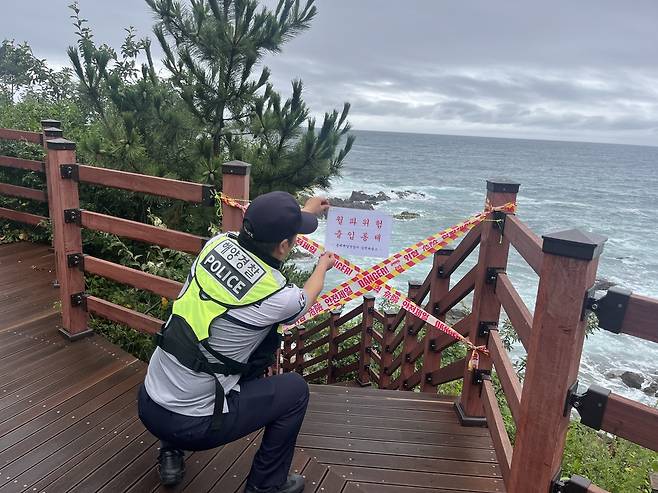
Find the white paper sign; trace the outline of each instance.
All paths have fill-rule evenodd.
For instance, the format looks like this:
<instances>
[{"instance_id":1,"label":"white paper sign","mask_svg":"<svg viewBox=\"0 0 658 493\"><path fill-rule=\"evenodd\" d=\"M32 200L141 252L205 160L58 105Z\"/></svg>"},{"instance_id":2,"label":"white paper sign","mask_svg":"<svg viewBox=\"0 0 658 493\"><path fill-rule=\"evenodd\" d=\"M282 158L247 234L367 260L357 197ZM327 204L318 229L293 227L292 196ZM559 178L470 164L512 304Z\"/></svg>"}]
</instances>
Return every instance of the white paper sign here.
<instances>
[{"instance_id":1,"label":"white paper sign","mask_svg":"<svg viewBox=\"0 0 658 493\"><path fill-rule=\"evenodd\" d=\"M346 256L362 256L386 258L389 256L389 250L392 219L387 214L373 210L365 210L331 207L328 212L325 245L327 250Z\"/></svg>"}]
</instances>

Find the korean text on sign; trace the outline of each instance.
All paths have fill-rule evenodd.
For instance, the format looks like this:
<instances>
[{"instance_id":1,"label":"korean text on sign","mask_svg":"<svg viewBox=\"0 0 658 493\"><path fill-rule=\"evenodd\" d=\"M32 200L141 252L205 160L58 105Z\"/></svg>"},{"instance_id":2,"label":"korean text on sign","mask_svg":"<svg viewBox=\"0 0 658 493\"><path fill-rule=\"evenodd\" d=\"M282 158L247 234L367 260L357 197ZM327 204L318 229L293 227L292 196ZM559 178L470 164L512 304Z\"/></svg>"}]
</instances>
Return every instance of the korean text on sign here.
<instances>
[{"instance_id":1,"label":"korean text on sign","mask_svg":"<svg viewBox=\"0 0 658 493\"><path fill-rule=\"evenodd\" d=\"M389 254L389 248L391 233L391 217L379 211L339 208L331 207L328 212L325 246L328 250L344 255L375 257L387 258Z\"/></svg>"}]
</instances>

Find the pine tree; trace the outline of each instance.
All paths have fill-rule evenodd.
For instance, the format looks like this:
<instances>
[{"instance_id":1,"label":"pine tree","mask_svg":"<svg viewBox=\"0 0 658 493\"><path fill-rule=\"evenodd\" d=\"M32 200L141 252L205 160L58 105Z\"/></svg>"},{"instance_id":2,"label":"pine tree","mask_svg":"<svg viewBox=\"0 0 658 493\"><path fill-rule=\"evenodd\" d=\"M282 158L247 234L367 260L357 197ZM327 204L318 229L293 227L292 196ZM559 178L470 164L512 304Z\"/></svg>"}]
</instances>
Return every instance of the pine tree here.
<instances>
[{"instance_id":1,"label":"pine tree","mask_svg":"<svg viewBox=\"0 0 658 493\"><path fill-rule=\"evenodd\" d=\"M315 186L327 186L330 178L339 173L344 158L351 148L354 138L348 134L350 127L347 121L349 104L345 104L342 111L327 112L319 131L302 98L302 81L292 81L292 95L282 105L281 98L269 82L270 72L267 67L257 68L264 54L280 52L286 42L307 29L317 13L313 0L308 0L303 7L298 0L280 0L275 10L259 7L257 0L190 0L189 4L173 0L146 0L159 21L153 30L165 54L164 63L189 110L197 120L203 132L198 145L206 157L208 181L216 181L218 167L225 159L242 159L253 163L253 193L260 193L275 189L294 191Z\"/></svg>"}]
</instances>

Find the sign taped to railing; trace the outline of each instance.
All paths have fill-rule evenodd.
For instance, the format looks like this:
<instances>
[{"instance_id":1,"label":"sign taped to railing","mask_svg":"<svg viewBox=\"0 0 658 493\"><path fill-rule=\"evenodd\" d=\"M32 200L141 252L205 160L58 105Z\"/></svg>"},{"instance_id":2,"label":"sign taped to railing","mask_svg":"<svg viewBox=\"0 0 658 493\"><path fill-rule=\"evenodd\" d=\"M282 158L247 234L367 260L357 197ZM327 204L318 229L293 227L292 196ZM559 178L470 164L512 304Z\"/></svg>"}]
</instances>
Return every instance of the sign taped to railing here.
<instances>
[{"instance_id":1,"label":"sign taped to railing","mask_svg":"<svg viewBox=\"0 0 658 493\"><path fill-rule=\"evenodd\" d=\"M391 217L381 211L331 207L328 212L325 240L325 246L330 251L346 255L362 256L384 258L388 257L391 234Z\"/></svg>"}]
</instances>

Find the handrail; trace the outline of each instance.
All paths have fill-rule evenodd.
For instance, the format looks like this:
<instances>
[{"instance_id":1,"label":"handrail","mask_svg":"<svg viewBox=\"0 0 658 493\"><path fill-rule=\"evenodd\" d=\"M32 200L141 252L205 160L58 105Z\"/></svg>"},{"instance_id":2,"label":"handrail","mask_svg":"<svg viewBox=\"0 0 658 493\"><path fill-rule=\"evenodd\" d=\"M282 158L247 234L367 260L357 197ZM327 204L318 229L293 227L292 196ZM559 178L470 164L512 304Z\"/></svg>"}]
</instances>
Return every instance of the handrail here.
<instances>
[{"instance_id":1,"label":"handrail","mask_svg":"<svg viewBox=\"0 0 658 493\"><path fill-rule=\"evenodd\" d=\"M504 235L535 272L539 275L540 274L543 255L541 239L536 235L515 215L509 215L505 217Z\"/></svg>"},{"instance_id":2,"label":"handrail","mask_svg":"<svg viewBox=\"0 0 658 493\"><path fill-rule=\"evenodd\" d=\"M465 260L474 250L478 245L480 241L482 229L482 223L479 223L466 235L452 253L450 257L443 267L443 275L450 276Z\"/></svg>"},{"instance_id":3,"label":"handrail","mask_svg":"<svg viewBox=\"0 0 658 493\"><path fill-rule=\"evenodd\" d=\"M13 221L20 222L27 224L34 225L38 225L43 222L47 222L50 220L46 217L32 214L13 210L11 209L0 207L0 217Z\"/></svg>"},{"instance_id":4,"label":"handrail","mask_svg":"<svg viewBox=\"0 0 658 493\"><path fill-rule=\"evenodd\" d=\"M624 318L621 328L621 332L630 335L650 341L654 342L658 342L658 300L641 295L631 294L629 299Z\"/></svg>"},{"instance_id":5,"label":"handrail","mask_svg":"<svg viewBox=\"0 0 658 493\"><path fill-rule=\"evenodd\" d=\"M85 272L107 278L120 283L129 285L135 288L145 290L170 299L176 299L182 288L182 283L117 264L91 256L84 255L83 266Z\"/></svg>"},{"instance_id":6,"label":"handrail","mask_svg":"<svg viewBox=\"0 0 658 493\"><path fill-rule=\"evenodd\" d=\"M491 437L493 442L504 483L509 484L511 466L513 449L503 421L502 415L499 409L492 382L486 377L482 383L482 400Z\"/></svg>"},{"instance_id":7,"label":"handrail","mask_svg":"<svg viewBox=\"0 0 658 493\"><path fill-rule=\"evenodd\" d=\"M0 128L0 139L4 140L8 140L23 141L36 144L42 144L42 134L38 132L24 131L4 128Z\"/></svg>"},{"instance_id":8,"label":"handrail","mask_svg":"<svg viewBox=\"0 0 658 493\"><path fill-rule=\"evenodd\" d=\"M192 254L196 254L202 249L206 239L199 236L173 230L161 228L133 221L88 211L81 211L81 225L85 228L109 233L139 241L154 244Z\"/></svg>"},{"instance_id":9,"label":"handrail","mask_svg":"<svg viewBox=\"0 0 658 493\"><path fill-rule=\"evenodd\" d=\"M346 358L354 354L357 354L360 350L360 343L357 343L337 353L335 357L335 361L337 362Z\"/></svg>"},{"instance_id":10,"label":"handrail","mask_svg":"<svg viewBox=\"0 0 658 493\"><path fill-rule=\"evenodd\" d=\"M611 393L608 397L601 425L601 429L645 447L658 452L658 410L616 394Z\"/></svg>"},{"instance_id":11,"label":"handrail","mask_svg":"<svg viewBox=\"0 0 658 493\"><path fill-rule=\"evenodd\" d=\"M344 332L339 335L334 339L336 343L336 344L340 344L348 339L357 335L362 331L361 325L360 324Z\"/></svg>"},{"instance_id":12,"label":"handrail","mask_svg":"<svg viewBox=\"0 0 658 493\"><path fill-rule=\"evenodd\" d=\"M509 407L512 415L516 423L520 423L520 404L522 392L522 388L521 384L497 330L490 330L489 341L488 347Z\"/></svg>"},{"instance_id":13,"label":"handrail","mask_svg":"<svg viewBox=\"0 0 658 493\"><path fill-rule=\"evenodd\" d=\"M462 358L436 370L430 373L427 373L425 378L429 380L434 385L439 385L463 378L464 367L467 361L466 358Z\"/></svg>"},{"instance_id":14,"label":"handrail","mask_svg":"<svg viewBox=\"0 0 658 493\"><path fill-rule=\"evenodd\" d=\"M212 205L214 198L214 187L208 185L134 173L99 167L77 164L78 181L87 183L154 195L196 203L208 203Z\"/></svg>"},{"instance_id":15,"label":"handrail","mask_svg":"<svg viewBox=\"0 0 658 493\"><path fill-rule=\"evenodd\" d=\"M446 295L439 300L439 314L445 314L473 291L475 284L477 273L477 266L475 266L469 270L460 281L451 288Z\"/></svg>"},{"instance_id":16,"label":"handrail","mask_svg":"<svg viewBox=\"0 0 658 493\"><path fill-rule=\"evenodd\" d=\"M430 347L433 352L441 352L450 346L451 346L457 342L456 340L447 334L441 333L432 341L430 341L431 345ZM452 328L463 336L467 336L474 321L474 316L472 313L461 319Z\"/></svg>"},{"instance_id":17,"label":"handrail","mask_svg":"<svg viewBox=\"0 0 658 493\"><path fill-rule=\"evenodd\" d=\"M533 316L512 284L507 274L500 272L498 276L496 284L496 295L524 347L527 351L529 345Z\"/></svg>"},{"instance_id":18,"label":"handrail","mask_svg":"<svg viewBox=\"0 0 658 493\"><path fill-rule=\"evenodd\" d=\"M43 161L31 160L25 159L2 155L0 155L0 166L26 170L43 173L45 172L45 164Z\"/></svg>"},{"instance_id":19,"label":"handrail","mask_svg":"<svg viewBox=\"0 0 658 493\"><path fill-rule=\"evenodd\" d=\"M94 296L87 296L85 300L88 312L118 323L123 324L149 334L154 334L159 331L163 323L163 321L110 302Z\"/></svg>"},{"instance_id":20,"label":"handrail","mask_svg":"<svg viewBox=\"0 0 658 493\"><path fill-rule=\"evenodd\" d=\"M304 369L309 368L325 361L328 359L328 353L324 353L322 354L309 360L307 360L302 363L301 364L301 368Z\"/></svg>"},{"instance_id":21,"label":"handrail","mask_svg":"<svg viewBox=\"0 0 658 493\"><path fill-rule=\"evenodd\" d=\"M0 194L15 197L24 198L37 201L43 202L47 202L47 196L45 192L41 190L25 187L7 184L5 183L0 183Z\"/></svg>"}]
</instances>

